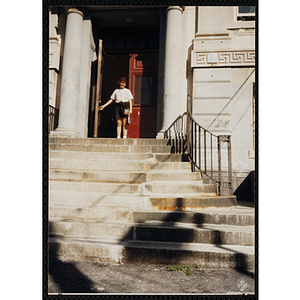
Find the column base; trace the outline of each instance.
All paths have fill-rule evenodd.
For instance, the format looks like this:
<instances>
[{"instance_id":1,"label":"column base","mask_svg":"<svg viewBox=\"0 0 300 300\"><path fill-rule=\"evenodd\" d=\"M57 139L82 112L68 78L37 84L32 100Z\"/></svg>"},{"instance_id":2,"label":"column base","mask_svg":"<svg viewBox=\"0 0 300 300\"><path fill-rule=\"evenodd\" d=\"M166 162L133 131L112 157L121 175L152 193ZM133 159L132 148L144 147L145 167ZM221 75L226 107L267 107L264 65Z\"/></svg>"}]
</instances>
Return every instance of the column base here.
<instances>
[{"instance_id":1,"label":"column base","mask_svg":"<svg viewBox=\"0 0 300 300\"><path fill-rule=\"evenodd\" d=\"M166 130L162 129L157 133L156 138L157 139L164 139L164 133L165 131Z\"/></svg>"},{"instance_id":2,"label":"column base","mask_svg":"<svg viewBox=\"0 0 300 300\"><path fill-rule=\"evenodd\" d=\"M81 137L79 132L76 130L68 128L60 128L58 127L55 131L51 131L49 136L51 137L55 137L72 138L79 138Z\"/></svg>"}]
</instances>

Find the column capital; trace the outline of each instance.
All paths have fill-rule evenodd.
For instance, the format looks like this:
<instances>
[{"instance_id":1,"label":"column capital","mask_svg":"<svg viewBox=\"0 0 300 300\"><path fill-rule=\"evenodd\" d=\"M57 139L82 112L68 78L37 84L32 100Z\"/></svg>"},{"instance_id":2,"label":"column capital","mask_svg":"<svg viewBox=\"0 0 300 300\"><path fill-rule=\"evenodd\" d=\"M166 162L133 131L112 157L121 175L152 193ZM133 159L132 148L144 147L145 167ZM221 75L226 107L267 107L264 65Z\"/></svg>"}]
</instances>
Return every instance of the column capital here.
<instances>
[{"instance_id":1,"label":"column capital","mask_svg":"<svg viewBox=\"0 0 300 300\"><path fill-rule=\"evenodd\" d=\"M184 9L184 7L180 6L169 6L166 10L167 13L169 10L178 10L182 13Z\"/></svg>"},{"instance_id":2,"label":"column capital","mask_svg":"<svg viewBox=\"0 0 300 300\"><path fill-rule=\"evenodd\" d=\"M72 13L77 13L81 16L84 17L84 16L83 12L79 10L76 8L68 8L67 10L67 14Z\"/></svg>"}]
</instances>

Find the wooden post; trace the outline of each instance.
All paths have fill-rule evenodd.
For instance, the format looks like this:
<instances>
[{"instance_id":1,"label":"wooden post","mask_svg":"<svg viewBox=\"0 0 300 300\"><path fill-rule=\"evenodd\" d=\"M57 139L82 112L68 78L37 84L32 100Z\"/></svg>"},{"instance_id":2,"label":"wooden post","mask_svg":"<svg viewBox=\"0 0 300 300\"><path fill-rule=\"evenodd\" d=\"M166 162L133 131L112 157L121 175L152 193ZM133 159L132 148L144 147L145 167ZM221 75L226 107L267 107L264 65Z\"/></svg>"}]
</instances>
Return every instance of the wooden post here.
<instances>
[{"instance_id":1,"label":"wooden post","mask_svg":"<svg viewBox=\"0 0 300 300\"><path fill-rule=\"evenodd\" d=\"M94 137L98 137L98 127L100 123L100 118L99 107L99 103L101 106L101 98L102 86L102 82L103 58L102 53L103 47L103 43L101 39L99 41L98 60L97 74L96 91L95 111L94 126Z\"/></svg>"}]
</instances>

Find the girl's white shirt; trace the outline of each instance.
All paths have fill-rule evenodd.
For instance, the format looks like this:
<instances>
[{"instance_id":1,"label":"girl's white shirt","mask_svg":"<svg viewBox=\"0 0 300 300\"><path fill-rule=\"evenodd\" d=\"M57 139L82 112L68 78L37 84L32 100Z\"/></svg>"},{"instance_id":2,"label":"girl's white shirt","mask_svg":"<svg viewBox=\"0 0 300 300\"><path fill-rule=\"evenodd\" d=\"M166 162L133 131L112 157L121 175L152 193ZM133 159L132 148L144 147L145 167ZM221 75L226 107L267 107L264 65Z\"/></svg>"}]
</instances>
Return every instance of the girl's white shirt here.
<instances>
[{"instance_id":1,"label":"girl's white shirt","mask_svg":"<svg viewBox=\"0 0 300 300\"><path fill-rule=\"evenodd\" d=\"M130 90L126 88L122 88L124 89L116 89L112 94L110 98L114 100L116 103L125 102L129 102L130 99L133 99L133 96Z\"/></svg>"}]
</instances>

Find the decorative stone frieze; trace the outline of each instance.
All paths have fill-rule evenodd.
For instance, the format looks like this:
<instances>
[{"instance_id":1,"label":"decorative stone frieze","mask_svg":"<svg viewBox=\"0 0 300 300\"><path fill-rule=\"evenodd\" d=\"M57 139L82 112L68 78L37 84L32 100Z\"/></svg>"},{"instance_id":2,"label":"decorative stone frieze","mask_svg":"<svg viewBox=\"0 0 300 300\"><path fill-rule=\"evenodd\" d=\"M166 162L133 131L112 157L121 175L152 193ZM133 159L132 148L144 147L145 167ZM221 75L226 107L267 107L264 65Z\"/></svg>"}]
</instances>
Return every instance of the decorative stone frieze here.
<instances>
[{"instance_id":1,"label":"decorative stone frieze","mask_svg":"<svg viewBox=\"0 0 300 300\"><path fill-rule=\"evenodd\" d=\"M199 52L192 50L192 59L191 64L192 68L197 67L222 67L227 66L225 67L246 66L255 66L255 51L253 50L218 51L214 52Z\"/></svg>"}]
</instances>

